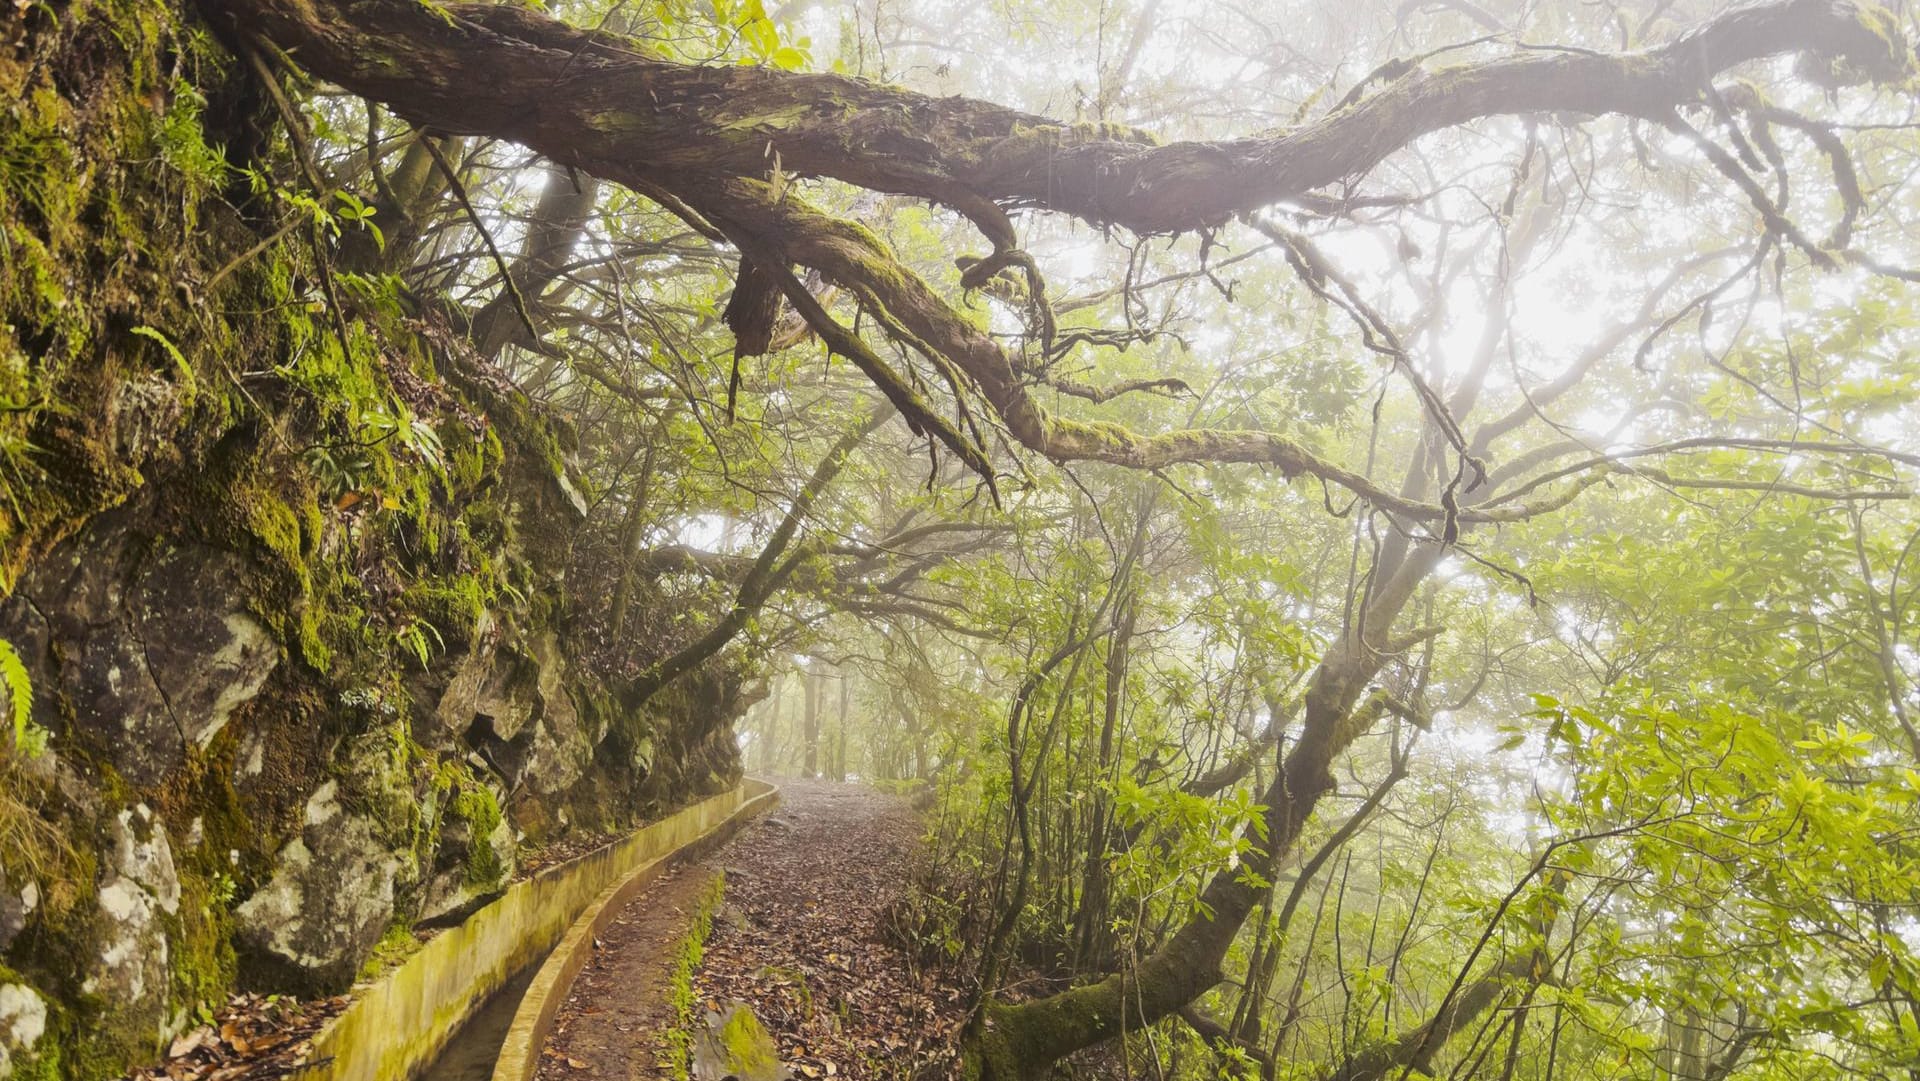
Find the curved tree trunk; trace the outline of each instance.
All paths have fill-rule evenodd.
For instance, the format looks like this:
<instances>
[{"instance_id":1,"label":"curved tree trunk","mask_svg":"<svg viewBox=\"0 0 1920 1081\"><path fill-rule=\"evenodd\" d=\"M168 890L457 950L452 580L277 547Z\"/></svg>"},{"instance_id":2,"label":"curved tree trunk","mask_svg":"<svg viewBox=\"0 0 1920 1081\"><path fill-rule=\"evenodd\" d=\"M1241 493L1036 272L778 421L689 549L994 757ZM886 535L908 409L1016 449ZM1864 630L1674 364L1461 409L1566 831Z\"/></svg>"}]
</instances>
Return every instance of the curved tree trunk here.
<instances>
[{"instance_id":1,"label":"curved tree trunk","mask_svg":"<svg viewBox=\"0 0 1920 1081\"><path fill-rule=\"evenodd\" d=\"M586 33L519 7L387 0L203 0L214 24L240 41L264 37L310 70L436 131L500 136L638 191L734 246L769 274L829 349L854 361L915 426L990 478L984 441L965 414L965 399L986 402L1013 441L1055 461L1094 460L1145 470L1192 462L1259 463L1340 486L1409 522L1444 523L1438 535L1452 541L1461 525L1522 520L1570 501L1581 488L1492 508L1430 504L1329 462L1276 432L1205 429L1139 434L1114 424L1059 417L1040 403L1020 360L906 267L866 228L825 215L761 179L774 152L788 175L833 177L869 189L929 198L969 217L1003 260L1018 253L1004 206L1031 206L1150 234L1206 228L1280 201L1326 207L1316 190L1363 174L1418 137L1485 117L1531 113L1620 114L1664 122L1720 74L1746 61L1788 53L1815 55L1879 80L1903 77L1911 59L1897 19L1865 0L1776 0L1723 13L1665 45L1642 51L1530 50L1432 71L1418 66L1320 119L1275 136L1161 145L1148 133L1106 125L1070 125L965 98L936 98L836 75L683 65L648 56L643 43ZM1036 1003L988 1006L973 1034L977 1073L996 1078L1036 1077L1061 1056L1170 1015L1217 983L1228 948L1265 891L1250 878L1223 872L1201 894L1207 917L1194 916L1138 968ZM1330 764L1377 716L1355 707L1397 644L1387 637L1413 589L1441 556L1441 545L1412 549L1396 534L1359 619L1312 675L1299 736L1263 798L1267 838L1250 863L1266 870L1292 846L1331 783ZM912 351L934 355L961 403L959 422L939 414L910 380L826 310L787 268L818 269ZM743 584L735 607L706 635L644 676L638 690L647 692L725 646L795 565L780 558L798 523L791 514Z\"/></svg>"},{"instance_id":2,"label":"curved tree trunk","mask_svg":"<svg viewBox=\"0 0 1920 1081\"><path fill-rule=\"evenodd\" d=\"M1263 882L1235 872L1220 872L1206 885L1193 916L1158 950L1133 969L1048 998L1017 1005L989 1004L972 1032L969 1063L976 1076L997 1081L1021 1081L1044 1076L1060 1058L1174 1014L1220 982L1227 951L1266 892ZM1276 860L1290 850L1324 794L1333 787L1332 761L1378 718L1377 710L1357 709L1363 691L1393 651L1387 634L1417 585L1440 559L1438 546L1412 552L1369 598L1361 631L1351 631L1331 649L1309 682L1300 737L1262 798L1267 843L1256 842L1245 863L1269 876Z\"/></svg>"}]
</instances>

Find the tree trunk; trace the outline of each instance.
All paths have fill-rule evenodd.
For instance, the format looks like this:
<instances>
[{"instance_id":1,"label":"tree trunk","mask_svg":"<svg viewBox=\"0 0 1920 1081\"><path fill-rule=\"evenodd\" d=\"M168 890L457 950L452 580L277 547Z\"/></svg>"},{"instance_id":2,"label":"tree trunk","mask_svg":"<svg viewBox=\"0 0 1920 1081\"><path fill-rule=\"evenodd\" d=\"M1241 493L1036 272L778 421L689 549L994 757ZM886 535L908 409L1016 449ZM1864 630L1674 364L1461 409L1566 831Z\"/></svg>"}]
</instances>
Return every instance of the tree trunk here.
<instances>
[{"instance_id":1,"label":"tree trunk","mask_svg":"<svg viewBox=\"0 0 1920 1081\"><path fill-rule=\"evenodd\" d=\"M1234 872L1221 872L1209 881L1193 914L1162 947L1133 969L1050 997L1016 1005L990 1003L980 1012L968 1035L968 1063L975 1076L992 1081L1031 1081L1045 1076L1057 1059L1172 1015L1220 982L1225 956L1249 915L1267 893L1262 885ZM1332 646L1311 677L1305 698L1303 730L1262 798L1267 844L1254 840L1245 863L1270 877L1278 859L1291 849L1322 796L1334 786L1330 765L1377 716L1376 711L1355 711L1362 693L1392 653L1387 635L1415 589L1444 554L1437 545L1412 552L1376 585L1363 607L1364 617Z\"/></svg>"},{"instance_id":2,"label":"tree trunk","mask_svg":"<svg viewBox=\"0 0 1920 1081\"><path fill-rule=\"evenodd\" d=\"M800 563L798 555L782 558L813 504L837 476L859 443L894 415L894 409L882 404L832 446L801 490L739 587L734 604L714 626L682 649L656 663L634 680L625 695L627 708L636 708L669 682L714 656L741 632L755 613L783 587Z\"/></svg>"},{"instance_id":3,"label":"tree trunk","mask_svg":"<svg viewBox=\"0 0 1920 1081\"><path fill-rule=\"evenodd\" d=\"M1124 703L1129 650L1138 608L1131 594L1121 601L1107 655L1103 721L1096 764L1090 820L1090 835L1082 873L1082 888L1074 937L1074 968L1076 972L1110 971L1115 962L1115 949L1109 922L1109 880L1106 869L1111 810L1107 785L1111 783L1117 725Z\"/></svg>"},{"instance_id":4,"label":"tree trunk","mask_svg":"<svg viewBox=\"0 0 1920 1081\"><path fill-rule=\"evenodd\" d=\"M504 288L475 315L469 335L482 355L494 357L509 343L536 351L542 346L525 324L515 309L514 292L523 297L537 318L539 298L555 280L582 238L598 193L598 180L570 168L548 165L548 177L532 217L533 225L526 236L521 255L510 270L515 289Z\"/></svg>"},{"instance_id":5,"label":"tree trunk","mask_svg":"<svg viewBox=\"0 0 1920 1081\"><path fill-rule=\"evenodd\" d=\"M839 679L840 690L836 740L833 769L833 779L837 782L845 782L847 778L847 762L850 682L844 672Z\"/></svg>"},{"instance_id":6,"label":"tree trunk","mask_svg":"<svg viewBox=\"0 0 1920 1081\"><path fill-rule=\"evenodd\" d=\"M773 695L766 712L758 754L758 772L764 775L770 775L775 769L775 751L782 713L786 705L787 697L784 692L787 681L784 673L775 677Z\"/></svg>"},{"instance_id":7,"label":"tree trunk","mask_svg":"<svg viewBox=\"0 0 1920 1081\"><path fill-rule=\"evenodd\" d=\"M818 777L821 684L824 678L822 673L810 670L804 678L805 698L802 775L810 780Z\"/></svg>"}]
</instances>

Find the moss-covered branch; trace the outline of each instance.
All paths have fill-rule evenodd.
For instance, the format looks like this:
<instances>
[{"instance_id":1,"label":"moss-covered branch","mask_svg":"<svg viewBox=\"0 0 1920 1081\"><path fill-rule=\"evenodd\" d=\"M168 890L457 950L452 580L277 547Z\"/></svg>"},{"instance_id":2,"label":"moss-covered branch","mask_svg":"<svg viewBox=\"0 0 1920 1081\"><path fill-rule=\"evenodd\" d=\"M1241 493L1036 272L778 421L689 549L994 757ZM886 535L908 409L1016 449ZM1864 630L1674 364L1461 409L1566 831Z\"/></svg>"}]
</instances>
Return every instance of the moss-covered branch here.
<instances>
[{"instance_id":1,"label":"moss-covered branch","mask_svg":"<svg viewBox=\"0 0 1920 1081\"><path fill-rule=\"evenodd\" d=\"M1556 112L1657 116L1698 99L1705 80L1740 63L1779 54L1804 53L1870 78L1897 78L1911 59L1897 22L1883 7L1861 0L1779 0L1730 11L1659 47L1645 51L1531 50L1446 68L1414 68L1315 122L1269 137L1160 144L1148 133L1111 125L1067 124L964 97L939 98L840 75L788 73L750 67L688 66L656 58L640 43L584 32L520 7L471 4L431 5L396 0L206 0L220 21L274 41L313 71L436 129L506 137L603 176L642 173L683 198L688 175L760 176L772 148L789 174L829 176L871 189L923 196L964 208L984 200L1041 207L1149 233L1201 228L1363 173L1420 136L1495 115Z\"/></svg>"}]
</instances>

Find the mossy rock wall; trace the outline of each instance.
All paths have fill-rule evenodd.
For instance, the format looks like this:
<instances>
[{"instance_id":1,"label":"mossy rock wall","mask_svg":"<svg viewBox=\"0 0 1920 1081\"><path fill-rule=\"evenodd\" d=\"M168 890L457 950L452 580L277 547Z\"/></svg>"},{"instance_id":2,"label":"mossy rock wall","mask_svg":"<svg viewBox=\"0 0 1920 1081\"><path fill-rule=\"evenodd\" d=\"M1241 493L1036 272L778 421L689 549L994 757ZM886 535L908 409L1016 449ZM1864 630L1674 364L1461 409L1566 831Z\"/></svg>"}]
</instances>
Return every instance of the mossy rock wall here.
<instances>
[{"instance_id":1,"label":"mossy rock wall","mask_svg":"<svg viewBox=\"0 0 1920 1081\"><path fill-rule=\"evenodd\" d=\"M565 550L584 487L568 473L565 432L388 281L337 271L338 323L301 233L267 245L286 213L235 167L277 154L268 105L213 35L175 5L154 0L77 0L31 5L0 34L0 626L32 679L37 753L0 734L0 1077L106 1078L145 1061L235 988L304 993L337 992L415 921L455 919L502 888L524 847L580 829L613 830L732 783L740 772L728 722L746 706L738 674L704 670L642 705L592 675L569 636Z\"/></svg>"}]
</instances>

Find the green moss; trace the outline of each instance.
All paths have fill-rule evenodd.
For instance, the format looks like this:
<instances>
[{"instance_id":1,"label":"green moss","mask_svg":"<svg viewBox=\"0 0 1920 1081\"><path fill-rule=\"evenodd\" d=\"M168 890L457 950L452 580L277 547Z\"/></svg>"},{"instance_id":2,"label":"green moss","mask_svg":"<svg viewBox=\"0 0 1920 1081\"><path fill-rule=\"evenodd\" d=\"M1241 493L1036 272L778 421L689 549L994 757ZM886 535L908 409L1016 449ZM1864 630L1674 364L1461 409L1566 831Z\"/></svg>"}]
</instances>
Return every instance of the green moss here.
<instances>
[{"instance_id":1,"label":"green moss","mask_svg":"<svg viewBox=\"0 0 1920 1081\"><path fill-rule=\"evenodd\" d=\"M324 613L317 605L302 605L297 613L295 629L295 644L300 657L311 669L324 674L331 669L334 656L333 648L328 644Z\"/></svg>"},{"instance_id":2,"label":"green moss","mask_svg":"<svg viewBox=\"0 0 1920 1081\"><path fill-rule=\"evenodd\" d=\"M404 924L397 923L389 927L357 974L355 982L366 982L376 979L404 962L421 948L421 943Z\"/></svg>"},{"instance_id":3,"label":"green moss","mask_svg":"<svg viewBox=\"0 0 1920 1081\"><path fill-rule=\"evenodd\" d=\"M671 1075L678 1081L686 1081L690 1076L694 1026L697 1022L697 1004L692 987L692 980L703 959L705 943L710 934L713 915L719 908L725 893L725 874L718 874L696 904L693 924L676 953L675 964L669 983L668 1000L674 1020L662 1038Z\"/></svg>"},{"instance_id":4,"label":"green moss","mask_svg":"<svg viewBox=\"0 0 1920 1081\"><path fill-rule=\"evenodd\" d=\"M249 535L258 542L280 567L304 577L306 548L300 517L287 503L267 492L256 492L244 494L240 501Z\"/></svg>"},{"instance_id":5,"label":"green moss","mask_svg":"<svg viewBox=\"0 0 1920 1081\"><path fill-rule=\"evenodd\" d=\"M770 1038L755 1016L748 1009L736 1009L721 1030L721 1041L727 1057L729 1071L740 1074L756 1074L771 1070L779 1066L778 1057L772 1049Z\"/></svg>"},{"instance_id":6,"label":"green moss","mask_svg":"<svg viewBox=\"0 0 1920 1081\"><path fill-rule=\"evenodd\" d=\"M172 969L176 1002L212 1007L223 1001L237 974L237 960L230 936L232 920L229 912L235 891L235 881L224 869L210 872L181 873L180 931L170 943L169 962Z\"/></svg>"},{"instance_id":7,"label":"green moss","mask_svg":"<svg viewBox=\"0 0 1920 1081\"><path fill-rule=\"evenodd\" d=\"M490 790L479 783L468 783L460 787L450 806L450 813L468 825L469 838L466 873L468 884L478 886L490 886L499 882L506 871L488 839L499 826L503 816L500 806Z\"/></svg>"},{"instance_id":8,"label":"green moss","mask_svg":"<svg viewBox=\"0 0 1920 1081\"><path fill-rule=\"evenodd\" d=\"M402 593L401 602L407 611L433 624L444 643L451 647L471 640L474 630L490 603L493 593L477 574L458 573L447 577L423 577Z\"/></svg>"},{"instance_id":9,"label":"green moss","mask_svg":"<svg viewBox=\"0 0 1920 1081\"><path fill-rule=\"evenodd\" d=\"M499 466L504 456L503 448L496 434L489 427L477 438L460 438L442 442L449 448L448 461L450 478L461 491L472 491L478 489L489 475Z\"/></svg>"}]
</instances>

